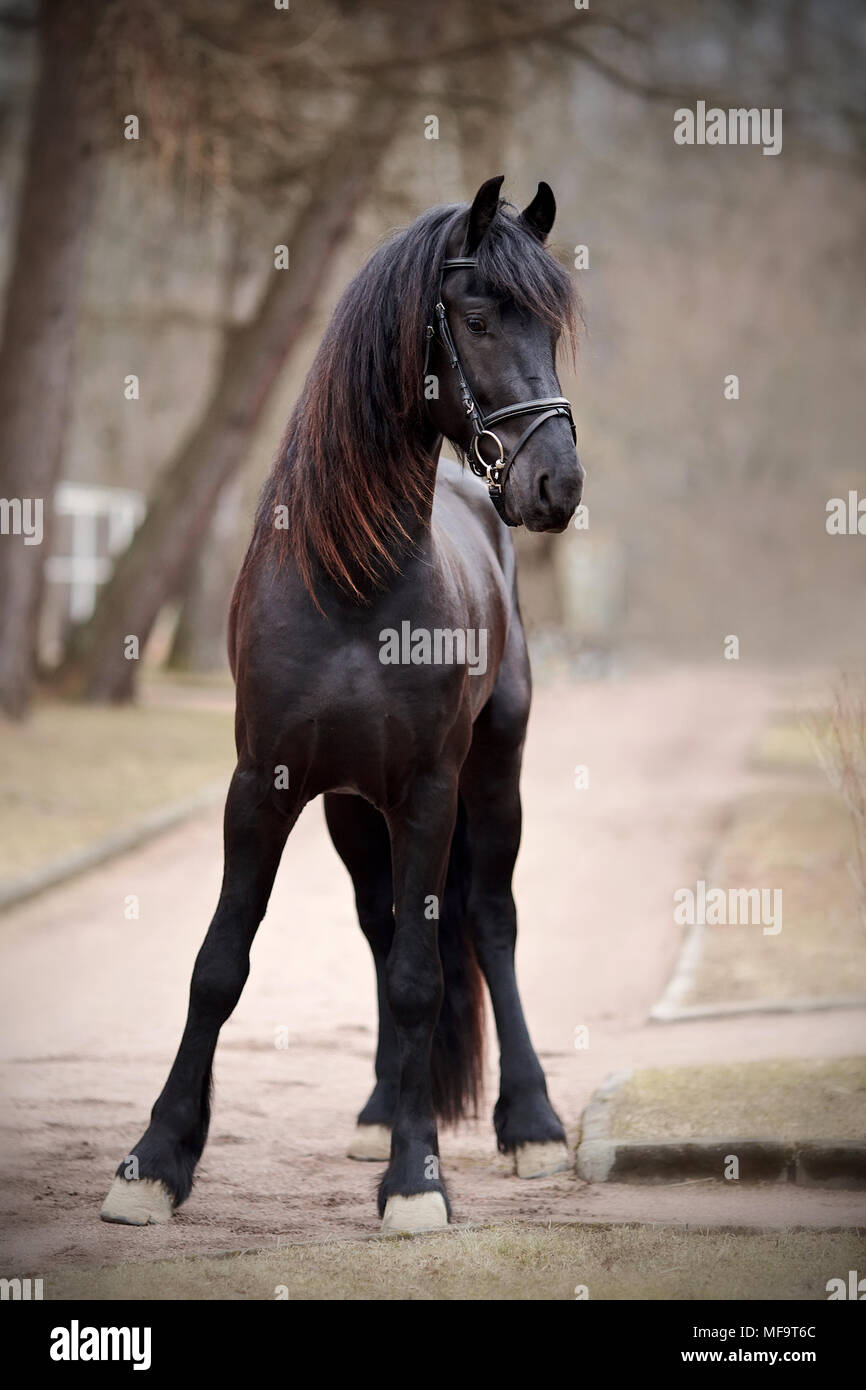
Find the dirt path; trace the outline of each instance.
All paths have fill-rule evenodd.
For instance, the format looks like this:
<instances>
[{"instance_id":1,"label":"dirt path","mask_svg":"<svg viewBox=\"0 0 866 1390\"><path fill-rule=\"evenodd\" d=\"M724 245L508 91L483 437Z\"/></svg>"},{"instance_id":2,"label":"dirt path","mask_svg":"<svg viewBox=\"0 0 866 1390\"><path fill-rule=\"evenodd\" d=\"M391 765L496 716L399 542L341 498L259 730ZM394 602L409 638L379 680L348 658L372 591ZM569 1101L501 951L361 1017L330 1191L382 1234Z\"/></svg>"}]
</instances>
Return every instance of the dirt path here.
<instances>
[{"instance_id":1,"label":"dirt path","mask_svg":"<svg viewBox=\"0 0 866 1390\"><path fill-rule=\"evenodd\" d=\"M114 1166L139 1135L178 1041L192 962L217 898L221 869L219 811L209 812L137 852L7 914L0 924L3 1081L3 1273L41 1274L59 1263L95 1263L258 1246L277 1241L371 1235L378 1227L372 1195L380 1168L342 1158L354 1117L372 1082L373 970L353 915L349 882L326 836L320 804L307 809L289 842L270 907L254 948L250 982L217 1052L215 1117L196 1191L169 1226L136 1230L99 1223L98 1210ZM779 682L728 668L718 671L677 670L539 691L526 754L524 839L516 886L521 925L519 963L524 999L555 1102L572 1132L593 1086L611 1072L628 1065L863 1051L864 1015L841 1012L658 1025L645 1022L672 969L681 939L670 910L673 890L696 881L726 805L750 786L743 757L761 722L780 699ZM510 1178L487 1118L441 1138L457 1221L620 1219L832 1225L864 1218L864 1200L851 1194L762 1189L587 1187L571 1175L526 1184ZM487 1116L495 1098L495 1045L490 1050ZM590 789L574 789L575 764L589 766ZM575 1050L575 1028L589 1027L590 1048ZM140 920L123 915L129 894L140 899ZM278 1028L288 1028L288 1048L274 1046Z\"/></svg>"}]
</instances>

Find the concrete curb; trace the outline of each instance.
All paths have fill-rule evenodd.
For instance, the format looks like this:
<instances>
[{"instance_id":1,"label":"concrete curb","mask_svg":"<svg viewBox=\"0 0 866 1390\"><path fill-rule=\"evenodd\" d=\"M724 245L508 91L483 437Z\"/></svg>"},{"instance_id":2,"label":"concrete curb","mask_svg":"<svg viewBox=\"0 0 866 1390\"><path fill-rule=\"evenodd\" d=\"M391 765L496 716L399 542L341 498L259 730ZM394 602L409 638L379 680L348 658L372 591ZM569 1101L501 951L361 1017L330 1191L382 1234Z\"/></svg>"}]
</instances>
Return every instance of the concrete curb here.
<instances>
[{"instance_id":1,"label":"concrete curb","mask_svg":"<svg viewBox=\"0 0 866 1390\"><path fill-rule=\"evenodd\" d=\"M83 849L53 861L41 868L0 885L0 912L124 853L129 852L201 811L218 803L226 793L227 783L224 779L191 796L159 808L143 817L128 828L106 837Z\"/></svg>"},{"instance_id":2,"label":"concrete curb","mask_svg":"<svg viewBox=\"0 0 866 1390\"><path fill-rule=\"evenodd\" d=\"M791 1182L801 1186L849 1189L866 1188L866 1143L858 1140L785 1140L747 1138L672 1140L627 1140L609 1134L612 1101L632 1072L616 1073L597 1091L584 1112L575 1162L577 1176L587 1182L617 1182L650 1183L723 1180L733 1158L737 1160L737 1180L743 1182Z\"/></svg>"},{"instance_id":3,"label":"concrete curb","mask_svg":"<svg viewBox=\"0 0 866 1390\"><path fill-rule=\"evenodd\" d=\"M684 1022L700 1019L725 1018L757 1013L795 1013L866 1008L866 996L862 995L792 997L787 999L761 999L750 1001L721 1002L716 1004L677 1006L664 997L650 1012L648 1021L654 1023L667 1023Z\"/></svg>"}]
</instances>

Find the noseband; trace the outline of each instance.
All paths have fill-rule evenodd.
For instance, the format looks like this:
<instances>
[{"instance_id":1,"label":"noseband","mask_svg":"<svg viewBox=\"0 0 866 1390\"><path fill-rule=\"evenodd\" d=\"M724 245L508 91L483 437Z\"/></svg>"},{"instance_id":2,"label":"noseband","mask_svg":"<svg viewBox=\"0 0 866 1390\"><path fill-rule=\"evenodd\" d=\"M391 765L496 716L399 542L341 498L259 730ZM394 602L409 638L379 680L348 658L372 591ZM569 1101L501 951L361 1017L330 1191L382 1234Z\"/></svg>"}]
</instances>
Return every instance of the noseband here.
<instances>
[{"instance_id":1,"label":"noseband","mask_svg":"<svg viewBox=\"0 0 866 1390\"><path fill-rule=\"evenodd\" d=\"M508 473L518 453L538 428L548 420L560 416L568 419L576 446L576 430L569 400L561 396L534 399L501 408L484 415L471 389L452 337L442 296L443 273L449 269L476 268L477 260L473 258L451 258L443 261L440 274L438 299L434 309L436 326L428 324L426 329L427 349L424 371L426 377L432 340L437 337L449 356L451 367L456 371L461 398L473 428L473 437L469 450L463 454L473 473L486 481L490 498L501 520L510 525L519 524L508 521L505 511L503 490ZM492 426L509 419L529 415L535 415L508 454ZM498 454L491 464L485 461L479 446L485 438L491 441Z\"/></svg>"}]
</instances>

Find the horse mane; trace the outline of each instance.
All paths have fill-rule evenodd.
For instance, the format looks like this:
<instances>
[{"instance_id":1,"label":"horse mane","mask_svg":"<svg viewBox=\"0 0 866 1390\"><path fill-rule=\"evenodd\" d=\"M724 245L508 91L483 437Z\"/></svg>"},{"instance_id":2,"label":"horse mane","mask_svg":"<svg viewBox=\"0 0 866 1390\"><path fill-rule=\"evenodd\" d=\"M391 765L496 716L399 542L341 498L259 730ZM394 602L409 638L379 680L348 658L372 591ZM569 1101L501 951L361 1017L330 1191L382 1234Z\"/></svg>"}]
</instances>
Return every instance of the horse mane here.
<instances>
[{"instance_id":1,"label":"horse mane","mask_svg":"<svg viewBox=\"0 0 866 1390\"><path fill-rule=\"evenodd\" d=\"M425 442L424 391L425 328L432 321L441 265L450 237L468 205L454 205L432 209L380 246L343 293L324 336L288 425L273 469L260 498L251 545L238 582L239 590L252 563L270 549L281 563L290 555L313 598L315 579L321 573L358 602L393 578L409 537L408 525L430 508L435 479ZM575 350L576 300L569 275L502 201L477 251L479 275L493 290L549 323Z\"/></svg>"}]
</instances>

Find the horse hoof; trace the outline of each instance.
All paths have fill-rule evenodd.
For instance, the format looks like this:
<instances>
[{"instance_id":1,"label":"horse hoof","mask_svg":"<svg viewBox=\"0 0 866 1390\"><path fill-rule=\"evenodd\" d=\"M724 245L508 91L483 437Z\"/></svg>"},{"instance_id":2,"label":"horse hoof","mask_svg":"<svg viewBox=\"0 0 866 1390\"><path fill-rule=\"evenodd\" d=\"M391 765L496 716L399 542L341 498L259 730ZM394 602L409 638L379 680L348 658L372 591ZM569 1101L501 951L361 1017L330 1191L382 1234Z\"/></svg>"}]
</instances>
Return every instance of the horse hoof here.
<instances>
[{"instance_id":1,"label":"horse hoof","mask_svg":"<svg viewBox=\"0 0 866 1390\"><path fill-rule=\"evenodd\" d=\"M128 1180L116 1176L100 1212L102 1221L139 1226L169 1222L174 1209L173 1199L167 1187L161 1181L152 1179Z\"/></svg>"},{"instance_id":2,"label":"horse hoof","mask_svg":"<svg viewBox=\"0 0 866 1390\"><path fill-rule=\"evenodd\" d=\"M389 1161L391 1152L391 1130L383 1124L358 1124L347 1151L347 1157L362 1161Z\"/></svg>"},{"instance_id":3,"label":"horse hoof","mask_svg":"<svg viewBox=\"0 0 866 1390\"><path fill-rule=\"evenodd\" d=\"M448 1226L448 1216L444 1198L440 1192L432 1191L427 1193L404 1196L397 1195L389 1197L386 1203L381 1229L383 1234L414 1233L443 1229Z\"/></svg>"},{"instance_id":4,"label":"horse hoof","mask_svg":"<svg viewBox=\"0 0 866 1390\"><path fill-rule=\"evenodd\" d=\"M570 1163L567 1146L560 1141L553 1142L531 1142L516 1146L515 1154L515 1170L516 1176L523 1179L544 1177L568 1170Z\"/></svg>"}]
</instances>

